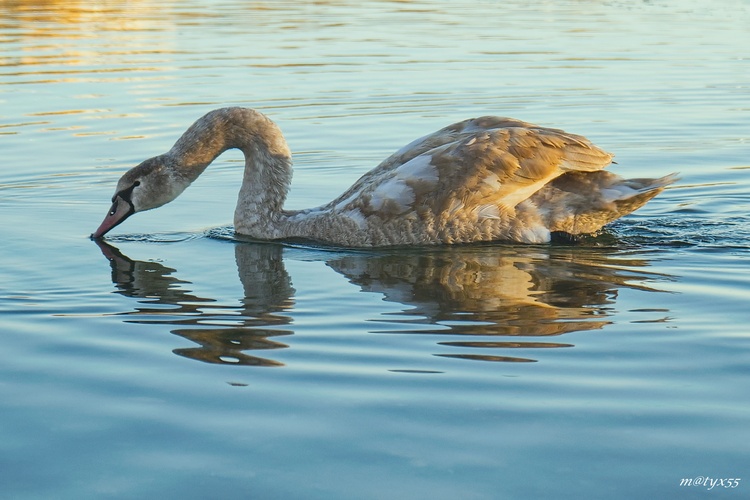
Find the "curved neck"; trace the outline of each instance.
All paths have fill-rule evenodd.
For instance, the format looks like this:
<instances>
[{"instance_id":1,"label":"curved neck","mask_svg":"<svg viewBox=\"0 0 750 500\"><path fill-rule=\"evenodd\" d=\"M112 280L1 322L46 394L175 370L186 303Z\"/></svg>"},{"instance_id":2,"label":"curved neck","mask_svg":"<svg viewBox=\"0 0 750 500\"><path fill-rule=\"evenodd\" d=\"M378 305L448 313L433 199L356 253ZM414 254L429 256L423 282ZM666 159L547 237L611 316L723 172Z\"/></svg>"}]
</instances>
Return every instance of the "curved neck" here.
<instances>
[{"instance_id":1,"label":"curved neck","mask_svg":"<svg viewBox=\"0 0 750 500\"><path fill-rule=\"evenodd\" d=\"M193 182L213 160L226 150L236 148L241 150L245 157L245 169L234 218L236 231L261 238L274 238L273 231L278 224L292 176L292 164L290 150L279 128L268 118L260 112L246 108L224 108L210 112L193 124L178 140L168 154L173 157L188 182Z\"/></svg>"}]
</instances>

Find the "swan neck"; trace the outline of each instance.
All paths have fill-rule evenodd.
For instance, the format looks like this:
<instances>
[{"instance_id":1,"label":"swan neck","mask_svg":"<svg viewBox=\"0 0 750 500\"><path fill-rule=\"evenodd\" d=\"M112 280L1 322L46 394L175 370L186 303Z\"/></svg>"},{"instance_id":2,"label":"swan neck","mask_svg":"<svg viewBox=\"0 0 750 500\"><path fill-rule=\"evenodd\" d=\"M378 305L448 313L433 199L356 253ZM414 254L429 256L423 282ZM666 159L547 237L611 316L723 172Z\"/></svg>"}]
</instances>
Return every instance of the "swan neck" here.
<instances>
[{"instance_id":1,"label":"swan neck","mask_svg":"<svg viewBox=\"0 0 750 500\"><path fill-rule=\"evenodd\" d=\"M277 232L283 213L283 206L291 180L292 172L291 153L281 131L276 124L262 113L248 108L223 108L209 113L192 125L175 144L169 153L187 181L192 182L223 152L230 149L240 149L245 155L245 170L235 213L235 229L244 234L266 238Z\"/></svg>"},{"instance_id":2,"label":"swan neck","mask_svg":"<svg viewBox=\"0 0 750 500\"><path fill-rule=\"evenodd\" d=\"M200 175L210 163L227 150L236 148L242 150L247 160L257 160L264 163L275 160L289 159L291 154L281 131L270 119L260 112L246 108L222 108L208 113L192 125L176 142L169 153L180 167L184 174L191 177L191 182Z\"/></svg>"}]
</instances>

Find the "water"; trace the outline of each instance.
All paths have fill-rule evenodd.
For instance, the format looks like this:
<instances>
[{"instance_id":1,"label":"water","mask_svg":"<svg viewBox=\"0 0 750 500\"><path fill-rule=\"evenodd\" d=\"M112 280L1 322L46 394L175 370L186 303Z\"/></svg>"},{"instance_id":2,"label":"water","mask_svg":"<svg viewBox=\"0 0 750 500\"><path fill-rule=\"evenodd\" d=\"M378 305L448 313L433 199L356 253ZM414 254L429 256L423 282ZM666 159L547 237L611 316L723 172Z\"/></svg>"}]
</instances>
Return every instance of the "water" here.
<instances>
[{"instance_id":1,"label":"water","mask_svg":"<svg viewBox=\"0 0 750 500\"><path fill-rule=\"evenodd\" d=\"M749 395L750 119L750 4L741 1L587 2L214 2L0 2L0 209L3 237L0 247L0 485L6 498L694 498L747 496ZM236 240L228 226L241 176L242 155L230 151L174 204L128 219L101 247L86 238L103 217L119 174L143 159L165 151L189 124L208 110L228 104L261 108L282 127L295 155L295 179L288 206L300 209L330 200L387 155L418 136L463 118L485 114L506 115L583 134L617 155L616 170L634 177L681 172L682 181L599 237L576 245L489 246L357 252ZM709 477L706 485L680 486L682 479Z\"/></svg>"}]
</instances>

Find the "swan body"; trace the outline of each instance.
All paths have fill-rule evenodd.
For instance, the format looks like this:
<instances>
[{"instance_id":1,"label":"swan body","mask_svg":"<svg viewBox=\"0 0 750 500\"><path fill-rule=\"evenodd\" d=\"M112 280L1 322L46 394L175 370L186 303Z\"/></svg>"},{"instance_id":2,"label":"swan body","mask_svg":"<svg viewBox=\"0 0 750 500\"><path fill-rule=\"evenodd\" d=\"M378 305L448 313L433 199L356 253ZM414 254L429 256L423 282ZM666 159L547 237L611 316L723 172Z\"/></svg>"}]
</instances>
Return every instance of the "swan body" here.
<instances>
[{"instance_id":1,"label":"swan body","mask_svg":"<svg viewBox=\"0 0 750 500\"><path fill-rule=\"evenodd\" d=\"M156 208L173 200L204 171L212 161L227 149L238 148L245 154L245 169L234 217L235 232L254 238L268 240L302 238L347 247L448 244L500 240L527 243L547 243L555 231L573 235L594 233L608 223L639 208L677 178L673 174L657 179L625 179L602 169L611 163L612 155L596 147L584 137L507 118L489 116L458 122L408 144L356 181L346 192L327 204L311 209L292 211L283 208L292 175L292 155L279 128L261 112L245 108L223 108L209 112L189 128L167 153L148 159L124 174L118 182L111 210L91 237L99 238L134 213Z\"/></svg>"}]
</instances>

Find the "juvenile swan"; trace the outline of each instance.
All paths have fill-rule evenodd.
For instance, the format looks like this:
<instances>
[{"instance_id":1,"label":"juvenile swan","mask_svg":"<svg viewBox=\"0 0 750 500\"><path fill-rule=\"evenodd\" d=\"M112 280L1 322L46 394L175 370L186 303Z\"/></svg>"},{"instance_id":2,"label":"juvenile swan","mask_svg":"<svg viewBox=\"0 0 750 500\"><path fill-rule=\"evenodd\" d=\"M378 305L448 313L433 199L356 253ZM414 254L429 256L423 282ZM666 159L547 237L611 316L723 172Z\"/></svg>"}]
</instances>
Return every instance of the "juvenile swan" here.
<instances>
[{"instance_id":1,"label":"juvenile swan","mask_svg":"<svg viewBox=\"0 0 750 500\"><path fill-rule=\"evenodd\" d=\"M198 120L182 135L169 152L147 160L125 173L119 180L109 213L91 238L100 238L134 213L156 208L176 199L223 151L238 147L245 155L245 171L234 216L235 232L258 239L305 238L339 246L360 247L449 244L499 240L527 243L548 243L554 231L573 235L594 233L608 223L639 208L677 179L673 174L657 179L625 179L603 170L613 158L584 137L507 118L489 116L461 121L408 144L363 176L335 200L319 207L303 210L284 210L283 206L292 177L291 152L279 128L263 114L251 109L234 107L213 110Z\"/></svg>"}]
</instances>

